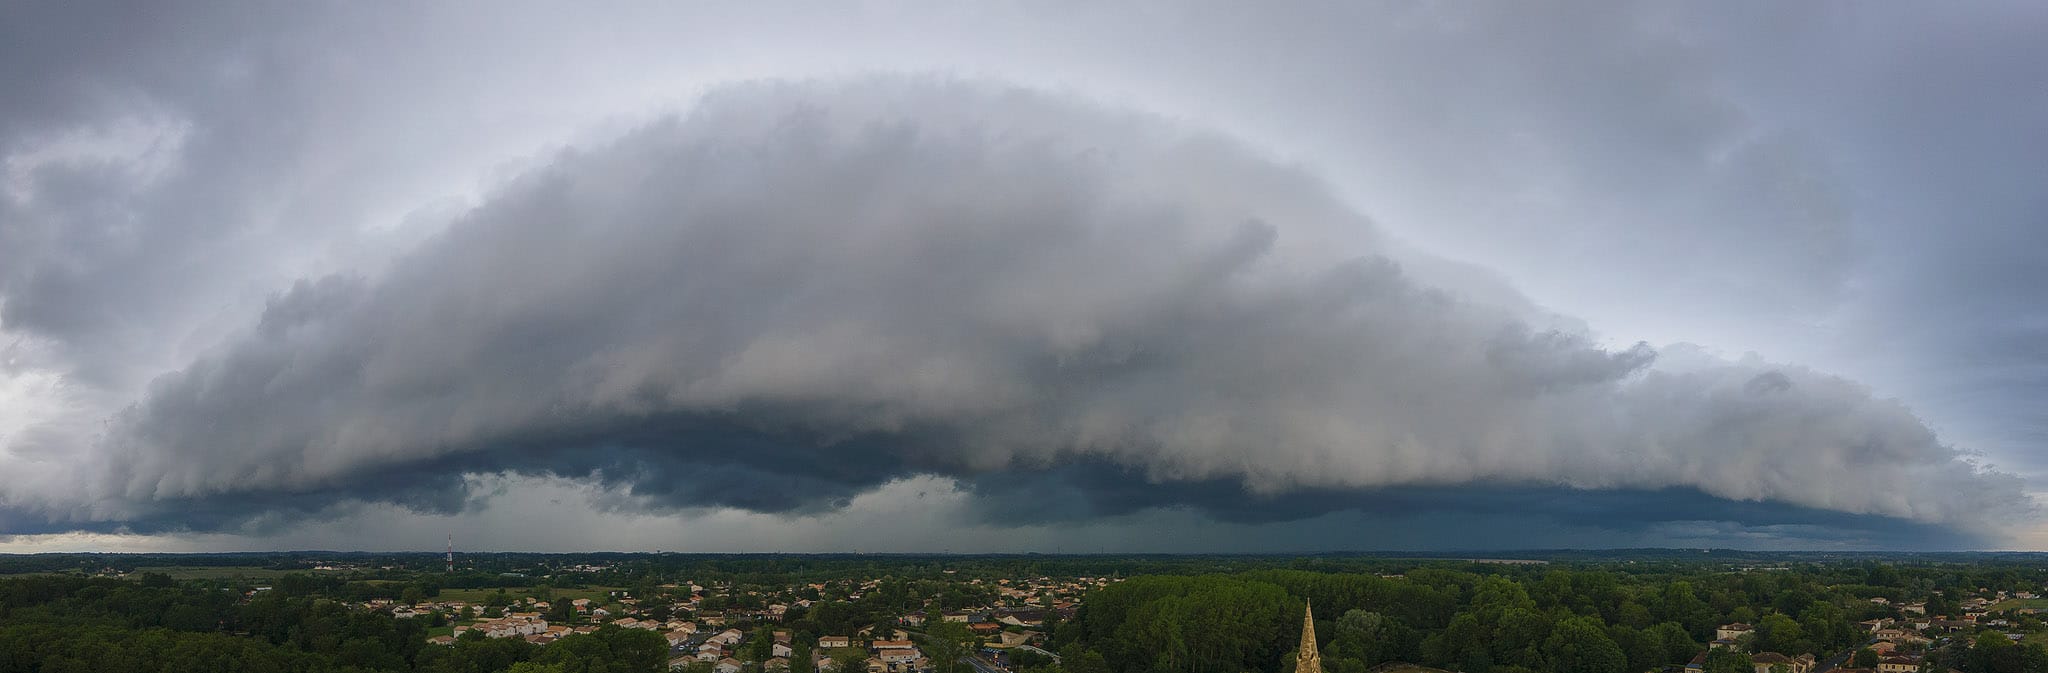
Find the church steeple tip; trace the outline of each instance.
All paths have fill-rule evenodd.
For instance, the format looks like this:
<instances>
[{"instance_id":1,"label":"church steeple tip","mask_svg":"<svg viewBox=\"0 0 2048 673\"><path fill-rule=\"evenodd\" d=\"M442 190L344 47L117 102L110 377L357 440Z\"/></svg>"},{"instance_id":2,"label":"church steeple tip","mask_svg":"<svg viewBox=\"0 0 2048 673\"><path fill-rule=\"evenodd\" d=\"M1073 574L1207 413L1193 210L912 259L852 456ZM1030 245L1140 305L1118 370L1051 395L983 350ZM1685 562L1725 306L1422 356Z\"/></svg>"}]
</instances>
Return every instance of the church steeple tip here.
<instances>
[{"instance_id":1,"label":"church steeple tip","mask_svg":"<svg viewBox=\"0 0 2048 673\"><path fill-rule=\"evenodd\" d=\"M1295 673L1322 673L1322 669L1314 629L1312 607L1305 599L1304 612L1304 620L1301 641L1296 658Z\"/></svg>"}]
</instances>

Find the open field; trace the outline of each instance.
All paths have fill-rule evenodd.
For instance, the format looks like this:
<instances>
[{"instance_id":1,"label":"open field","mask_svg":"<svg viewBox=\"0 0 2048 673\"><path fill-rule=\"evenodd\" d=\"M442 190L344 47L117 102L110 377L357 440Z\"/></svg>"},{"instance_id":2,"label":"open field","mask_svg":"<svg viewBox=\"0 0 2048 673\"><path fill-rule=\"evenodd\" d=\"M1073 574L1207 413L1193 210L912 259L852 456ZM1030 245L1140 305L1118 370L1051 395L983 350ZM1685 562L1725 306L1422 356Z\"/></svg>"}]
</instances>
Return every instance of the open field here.
<instances>
[{"instance_id":1,"label":"open field","mask_svg":"<svg viewBox=\"0 0 2048 673\"><path fill-rule=\"evenodd\" d=\"M135 574L148 573L164 574L178 580L193 579L233 579L238 578L256 580L275 579L291 572L306 573L310 571L285 571L254 567L226 566L146 566L136 568Z\"/></svg>"},{"instance_id":2,"label":"open field","mask_svg":"<svg viewBox=\"0 0 2048 673\"><path fill-rule=\"evenodd\" d=\"M622 587L592 587L575 589L567 588L553 588L552 595L557 600L573 600L579 598L586 598L598 603L609 603L609 592ZM482 603L499 590L495 588L481 589L442 589L434 600L443 601L459 601L471 603ZM507 594L515 598L528 596L530 588L526 587L504 588Z\"/></svg>"},{"instance_id":3,"label":"open field","mask_svg":"<svg viewBox=\"0 0 2048 673\"><path fill-rule=\"evenodd\" d=\"M2048 598L2034 598L2032 599L2007 599L1991 605L1987 609L1992 611L2029 608L2036 609L2048 610Z\"/></svg>"}]
</instances>

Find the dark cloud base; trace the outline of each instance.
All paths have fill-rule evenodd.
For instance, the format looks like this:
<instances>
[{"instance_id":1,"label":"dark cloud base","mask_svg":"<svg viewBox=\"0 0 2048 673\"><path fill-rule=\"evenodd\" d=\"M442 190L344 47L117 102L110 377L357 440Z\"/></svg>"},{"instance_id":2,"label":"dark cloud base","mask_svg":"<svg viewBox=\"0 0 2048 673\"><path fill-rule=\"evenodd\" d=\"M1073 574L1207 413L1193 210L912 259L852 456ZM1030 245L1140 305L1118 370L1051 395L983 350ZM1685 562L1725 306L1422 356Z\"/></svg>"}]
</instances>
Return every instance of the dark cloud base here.
<instances>
[{"instance_id":1,"label":"dark cloud base","mask_svg":"<svg viewBox=\"0 0 2048 673\"><path fill-rule=\"evenodd\" d=\"M545 437L360 474L313 489L256 491L156 501L149 512L119 521L58 521L45 512L0 509L0 536L71 532L158 534L191 532L276 533L298 523L351 516L371 504L389 504L422 514L456 515L485 508L493 493L479 491L467 476L499 474L567 478L599 486L598 508L630 513L667 512L682 516L704 507L794 515L827 513L892 480L922 475L953 477L968 496L967 520L1001 527L1058 526L1122 520L1143 529L1149 515L1187 511L1212 524L1278 525L1263 543L1299 550L1441 550L1557 547L1555 534L1573 540L1612 540L1613 546L1698 544L1739 548L1925 550L1976 549L1994 546L1989 538L1950 527L1774 503L1719 499L1694 489L1590 490L1538 485L1480 484L1393 487L1367 490L1309 489L1269 495L1252 493L1241 480L1157 481L1139 469L1088 459L1054 468L973 474L903 461L904 445L943 445L943 434L840 438L756 429L728 418L677 416ZM1220 551L1248 551L1221 542Z\"/></svg>"},{"instance_id":2,"label":"dark cloud base","mask_svg":"<svg viewBox=\"0 0 2048 673\"><path fill-rule=\"evenodd\" d=\"M1739 545L1744 533L1765 532L1826 546L1845 544L1874 549L1978 549L1992 542L1988 537L1944 526L1768 502L1721 499L1691 488L1592 490L1540 485L1484 483L1434 486L1401 486L1362 491L1316 489L1269 495L1250 494L1237 480L1155 483L1136 470L1105 464L1084 464L1037 472L985 475L965 481L980 515L993 522L1015 525L1084 521L1160 509L1189 509L1215 521L1244 524L1281 523L1342 513L1357 521L1394 521L1446 514L1472 526L1434 536L1442 548L1486 548L1485 540L1520 540L1516 548L1541 548L1545 543L1501 522L1534 520L1556 525L1614 532L1618 539L1646 535L1671 543L1673 524ZM1340 530L1330 530L1332 549L1372 548L1370 539L1353 539Z\"/></svg>"}]
</instances>

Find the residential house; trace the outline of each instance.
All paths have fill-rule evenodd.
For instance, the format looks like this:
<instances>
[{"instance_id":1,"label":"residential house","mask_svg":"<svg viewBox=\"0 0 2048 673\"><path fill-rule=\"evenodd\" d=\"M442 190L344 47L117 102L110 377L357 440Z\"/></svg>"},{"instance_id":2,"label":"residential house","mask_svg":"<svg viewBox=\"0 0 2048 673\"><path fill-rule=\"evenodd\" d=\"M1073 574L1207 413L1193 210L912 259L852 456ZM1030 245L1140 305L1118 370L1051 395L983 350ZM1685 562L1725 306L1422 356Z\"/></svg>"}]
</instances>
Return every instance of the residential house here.
<instances>
[{"instance_id":1,"label":"residential house","mask_svg":"<svg viewBox=\"0 0 2048 673\"><path fill-rule=\"evenodd\" d=\"M1716 640L1724 640L1733 641L1744 635L1752 634L1755 627L1746 623L1732 623L1716 627Z\"/></svg>"},{"instance_id":2,"label":"residential house","mask_svg":"<svg viewBox=\"0 0 2048 673\"><path fill-rule=\"evenodd\" d=\"M851 639L846 636L833 636L829 635L819 637L817 648L821 650L851 647Z\"/></svg>"},{"instance_id":3,"label":"residential house","mask_svg":"<svg viewBox=\"0 0 2048 673\"><path fill-rule=\"evenodd\" d=\"M494 638L523 637L547 633L549 627L547 622L535 614L516 614L510 616L478 623L469 627L482 631L487 637ZM467 630L457 626L457 634Z\"/></svg>"},{"instance_id":4,"label":"residential house","mask_svg":"<svg viewBox=\"0 0 2048 673\"><path fill-rule=\"evenodd\" d=\"M1920 673L1920 660L1914 657L1894 656L1880 659L1879 669L1880 673Z\"/></svg>"},{"instance_id":5,"label":"residential house","mask_svg":"<svg viewBox=\"0 0 2048 673\"><path fill-rule=\"evenodd\" d=\"M715 673L740 673L744 666L739 660L728 657L719 660L714 666Z\"/></svg>"},{"instance_id":6,"label":"residential house","mask_svg":"<svg viewBox=\"0 0 2048 673\"><path fill-rule=\"evenodd\" d=\"M1040 633L1032 631L1024 631L1022 632L1003 632L999 634L997 643L989 643L991 647L1008 648L1028 644L1040 636Z\"/></svg>"},{"instance_id":7,"label":"residential house","mask_svg":"<svg viewBox=\"0 0 2048 673\"><path fill-rule=\"evenodd\" d=\"M867 661L868 673L919 673L929 669L929 662L921 653L914 648L890 648L878 650L876 654Z\"/></svg>"},{"instance_id":8,"label":"residential house","mask_svg":"<svg viewBox=\"0 0 2048 673\"><path fill-rule=\"evenodd\" d=\"M1003 614L998 620L1001 624L1026 628L1035 628L1043 625L1044 615L1043 611L1020 611Z\"/></svg>"},{"instance_id":9,"label":"residential house","mask_svg":"<svg viewBox=\"0 0 2048 673\"><path fill-rule=\"evenodd\" d=\"M1812 666L1814 662L1811 655L1802 655L1797 658L1774 652L1764 652L1751 655L1751 660L1755 668L1756 673L1772 673L1782 666L1784 673L1806 673Z\"/></svg>"}]
</instances>

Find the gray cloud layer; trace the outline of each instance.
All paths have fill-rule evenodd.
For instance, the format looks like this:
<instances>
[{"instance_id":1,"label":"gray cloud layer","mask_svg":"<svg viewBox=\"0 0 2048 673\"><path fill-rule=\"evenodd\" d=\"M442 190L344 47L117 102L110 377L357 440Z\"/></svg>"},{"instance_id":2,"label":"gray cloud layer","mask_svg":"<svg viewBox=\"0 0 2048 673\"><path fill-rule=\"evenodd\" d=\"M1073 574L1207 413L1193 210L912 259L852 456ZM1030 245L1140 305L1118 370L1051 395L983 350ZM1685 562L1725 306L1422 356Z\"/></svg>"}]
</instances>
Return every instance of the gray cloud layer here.
<instances>
[{"instance_id":1,"label":"gray cloud layer","mask_svg":"<svg viewBox=\"0 0 2048 673\"><path fill-rule=\"evenodd\" d=\"M2017 479L1976 469L1897 403L1873 398L1862 385L1799 367L1688 356L1661 364L1648 346L1608 351L1474 271L1399 247L1307 173L1263 159L1230 140L1040 92L953 81L898 79L724 87L687 112L594 147L569 151L517 178L382 274L307 279L272 300L258 322L150 387L74 472L38 484L9 484L5 500L63 526L237 526L244 515L356 498L442 511L461 508L460 474L505 471L592 478L621 487L641 505L816 511L909 475L1043 474L1065 464L1112 466L1160 489L1153 506L1253 507L1293 493L1473 484L1580 489L1692 489L1712 496L1976 528L2025 507ZM1349 507L1309 502L1281 519ZM1182 496L1174 484L1226 484ZM1071 488L1111 487L1069 478Z\"/></svg>"},{"instance_id":2,"label":"gray cloud layer","mask_svg":"<svg viewBox=\"0 0 2048 673\"><path fill-rule=\"evenodd\" d=\"M1977 460L2039 480L2043 431L2041 166L2040 4L1901 5L1289 3L1278 6L795 4L617 4L592 14L539 3L408 7L163 5L128 12L74 3L0 6L0 324L0 531L275 529L299 516L392 518L481 517L473 473L512 472L615 490L600 510L709 504L812 516L921 472L959 476L954 506L1009 526L1032 493L1070 494L1030 514L1144 540L1133 508L1185 506L1216 519L1269 521L1341 509L1248 538L1269 541L1372 520L1373 540L1420 540L1409 528L1506 532L1611 525L1615 543L1694 543L1670 524L1740 545L1766 537L1884 546L1941 540L1974 518L2038 527L2008 477L1973 473ZM617 139L661 111L688 107L709 83L870 71L947 72L1094 97L1230 134L1228 142L1046 95L927 83L864 95L822 86L726 90L715 112ZM729 221L758 210L802 221L829 204L870 203L824 235L788 222L760 226L791 241L729 235L700 207L669 229L614 210L717 197ZM867 220L984 199L996 206L944 238ZM661 189L544 193L606 170L668 175ZM660 268L640 256L707 241L754 257L695 252L689 268ZM681 156L686 146L731 151L754 162L725 182L679 180L742 162ZM803 162L782 128L807 132L849 177ZM1389 504L1472 514L1456 525L1402 524ZM532 213L550 208L610 228L536 231ZM935 172L951 201L914 202L901 184ZM866 178L882 186L858 194L790 195ZM955 170L966 155L1017 163L1012 172ZM1804 367L1700 354L1760 350ZM1054 142L971 134L964 127L1038 133ZM1012 223L1065 216L1086 215L1042 232ZM803 124L787 122L793 101L816 102ZM875 119L912 137L848 129ZM704 278L747 304L718 306ZM1633 351L1633 341L1703 343ZM439 326L387 321L427 313Z\"/></svg>"}]
</instances>

